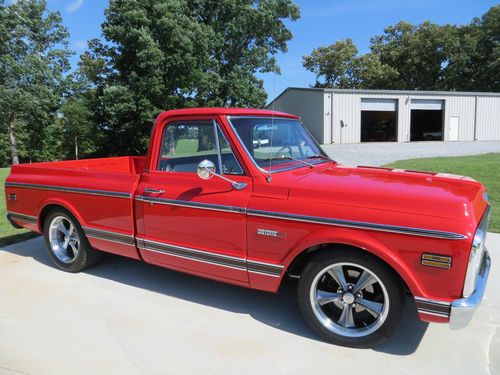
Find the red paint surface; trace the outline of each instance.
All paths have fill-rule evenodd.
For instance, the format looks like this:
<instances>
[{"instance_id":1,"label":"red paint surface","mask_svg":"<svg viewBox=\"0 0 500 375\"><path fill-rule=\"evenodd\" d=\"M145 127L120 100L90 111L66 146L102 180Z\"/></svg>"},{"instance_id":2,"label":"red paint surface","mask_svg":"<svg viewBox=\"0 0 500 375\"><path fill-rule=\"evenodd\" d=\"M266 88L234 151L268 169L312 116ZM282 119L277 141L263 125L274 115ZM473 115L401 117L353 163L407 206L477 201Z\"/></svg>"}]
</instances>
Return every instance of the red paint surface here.
<instances>
[{"instance_id":1,"label":"red paint surface","mask_svg":"<svg viewBox=\"0 0 500 375\"><path fill-rule=\"evenodd\" d=\"M300 253L312 246L324 244L343 244L357 247L375 255L391 266L402 278L415 296L448 302L460 297L473 235L487 204L483 199L484 187L471 179L418 172L365 167L351 168L327 161L313 168L303 167L273 174L271 183L266 180L266 175L250 161L224 116L237 115L295 117L291 115L261 110L242 109L206 108L164 112L158 118L153 128L150 147L147 157L126 157L45 163L13 166L7 182L59 186L131 193L132 199L16 187L6 187L6 193L17 193L17 201L7 201L8 211L39 217L38 226L17 222L28 229L41 231L44 209L52 205L64 206L85 226L196 249L217 254L281 265L287 268ZM233 190L228 183L216 178L206 181L199 179L195 174L156 171L162 130L168 121L187 119L214 119L220 124L247 176L229 176L235 180L248 183L247 188L239 191ZM146 187L166 190L154 196L168 199L328 218L429 229L457 233L468 237L462 240L441 239L251 216L244 213L225 212L147 203L134 200L135 195L149 195L143 191ZM91 239L92 245L99 249L146 261L150 263L239 285L270 291L278 290L282 279L159 253L140 250L132 246ZM421 252L435 253L452 256L454 265L448 270L420 266ZM277 238L258 235L257 229L275 230L286 235ZM426 314L420 314L421 320L444 321Z\"/></svg>"}]
</instances>

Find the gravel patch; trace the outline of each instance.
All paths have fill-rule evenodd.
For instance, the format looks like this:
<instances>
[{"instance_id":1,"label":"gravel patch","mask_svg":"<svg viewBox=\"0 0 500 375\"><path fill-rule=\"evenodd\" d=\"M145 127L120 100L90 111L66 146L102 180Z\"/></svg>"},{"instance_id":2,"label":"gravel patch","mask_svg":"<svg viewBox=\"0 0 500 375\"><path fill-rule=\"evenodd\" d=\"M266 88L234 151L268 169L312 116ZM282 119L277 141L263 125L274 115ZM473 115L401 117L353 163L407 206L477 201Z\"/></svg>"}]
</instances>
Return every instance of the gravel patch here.
<instances>
[{"instance_id":1,"label":"gravel patch","mask_svg":"<svg viewBox=\"0 0 500 375\"><path fill-rule=\"evenodd\" d=\"M423 142L401 143L378 143L340 144L332 144L322 145L323 149L327 152L330 157L342 164L351 165L362 165L379 166L400 160L446 156L456 156L473 155L494 152L500 152L500 141L493 142Z\"/></svg>"}]
</instances>

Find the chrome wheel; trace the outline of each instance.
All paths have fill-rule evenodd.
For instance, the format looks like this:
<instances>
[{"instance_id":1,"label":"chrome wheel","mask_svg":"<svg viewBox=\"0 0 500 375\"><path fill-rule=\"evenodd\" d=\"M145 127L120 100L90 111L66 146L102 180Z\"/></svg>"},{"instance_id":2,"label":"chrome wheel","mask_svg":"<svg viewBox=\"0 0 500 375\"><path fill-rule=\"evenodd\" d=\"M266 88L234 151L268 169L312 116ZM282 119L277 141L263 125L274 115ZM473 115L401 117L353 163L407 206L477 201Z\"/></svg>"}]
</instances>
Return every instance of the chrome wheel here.
<instances>
[{"instance_id":1,"label":"chrome wheel","mask_svg":"<svg viewBox=\"0 0 500 375\"><path fill-rule=\"evenodd\" d=\"M49 228L49 239L50 249L59 261L68 264L73 262L77 258L80 247L80 240L74 224L66 217L62 216L56 216L51 222Z\"/></svg>"},{"instance_id":2,"label":"chrome wheel","mask_svg":"<svg viewBox=\"0 0 500 375\"><path fill-rule=\"evenodd\" d=\"M387 317L389 309L389 299L387 290L380 278L367 268L354 263L343 262L329 265L321 270L313 280L310 290L310 301L315 317L326 329L332 333L346 337L363 337L371 334L383 325Z\"/></svg>"}]
</instances>

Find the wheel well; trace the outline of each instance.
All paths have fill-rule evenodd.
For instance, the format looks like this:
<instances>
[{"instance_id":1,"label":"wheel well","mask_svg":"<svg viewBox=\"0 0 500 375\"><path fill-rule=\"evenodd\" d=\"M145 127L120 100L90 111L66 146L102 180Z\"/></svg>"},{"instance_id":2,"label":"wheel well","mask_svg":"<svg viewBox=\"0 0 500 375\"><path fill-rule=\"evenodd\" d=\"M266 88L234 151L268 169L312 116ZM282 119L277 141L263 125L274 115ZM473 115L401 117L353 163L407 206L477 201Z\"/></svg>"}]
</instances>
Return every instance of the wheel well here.
<instances>
[{"instance_id":1,"label":"wheel well","mask_svg":"<svg viewBox=\"0 0 500 375\"><path fill-rule=\"evenodd\" d=\"M40 213L39 218L39 224L41 232L43 232L44 223L47 216L53 209L59 208L67 211L67 210L64 206L57 204L50 204L46 206L45 206Z\"/></svg>"},{"instance_id":2,"label":"wheel well","mask_svg":"<svg viewBox=\"0 0 500 375\"><path fill-rule=\"evenodd\" d=\"M387 268L391 270L396 277L400 280L405 292L411 292L405 281L401 277L398 272L395 271L393 267L383 260L372 253L357 247L349 245L334 243L327 243L324 244L313 246L300 253L292 262L287 269L287 274L292 278L300 278L304 269L309 262L311 258L319 254L327 252L335 251L335 249L349 249L350 251L368 254L378 261L384 264Z\"/></svg>"}]
</instances>

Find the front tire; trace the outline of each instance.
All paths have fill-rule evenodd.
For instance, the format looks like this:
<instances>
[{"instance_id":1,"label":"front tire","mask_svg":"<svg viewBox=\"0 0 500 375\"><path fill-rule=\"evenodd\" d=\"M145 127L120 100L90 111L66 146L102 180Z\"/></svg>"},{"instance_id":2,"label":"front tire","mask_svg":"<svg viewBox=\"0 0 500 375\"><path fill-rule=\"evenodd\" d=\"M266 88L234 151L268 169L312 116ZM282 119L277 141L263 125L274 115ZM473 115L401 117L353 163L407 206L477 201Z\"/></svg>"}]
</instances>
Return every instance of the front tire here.
<instances>
[{"instance_id":1,"label":"front tire","mask_svg":"<svg viewBox=\"0 0 500 375\"><path fill-rule=\"evenodd\" d=\"M62 208L58 208L53 210L49 213L44 221L44 238L49 257L58 268L65 271L74 273L79 272L89 267L97 262L101 257L101 253L93 249L87 239L79 223L73 215L68 211Z\"/></svg>"},{"instance_id":2,"label":"front tire","mask_svg":"<svg viewBox=\"0 0 500 375\"><path fill-rule=\"evenodd\" d=\"M386 340L394 331L399 323L403 298L401 283L390 269L375 257L352 249L332 249L331 252L323 253L314 256L305 268L299 281L297 298L301 313L314 331L328 342L347 347L368 348L379 344Z\"/></svg>"}]
</instances>

